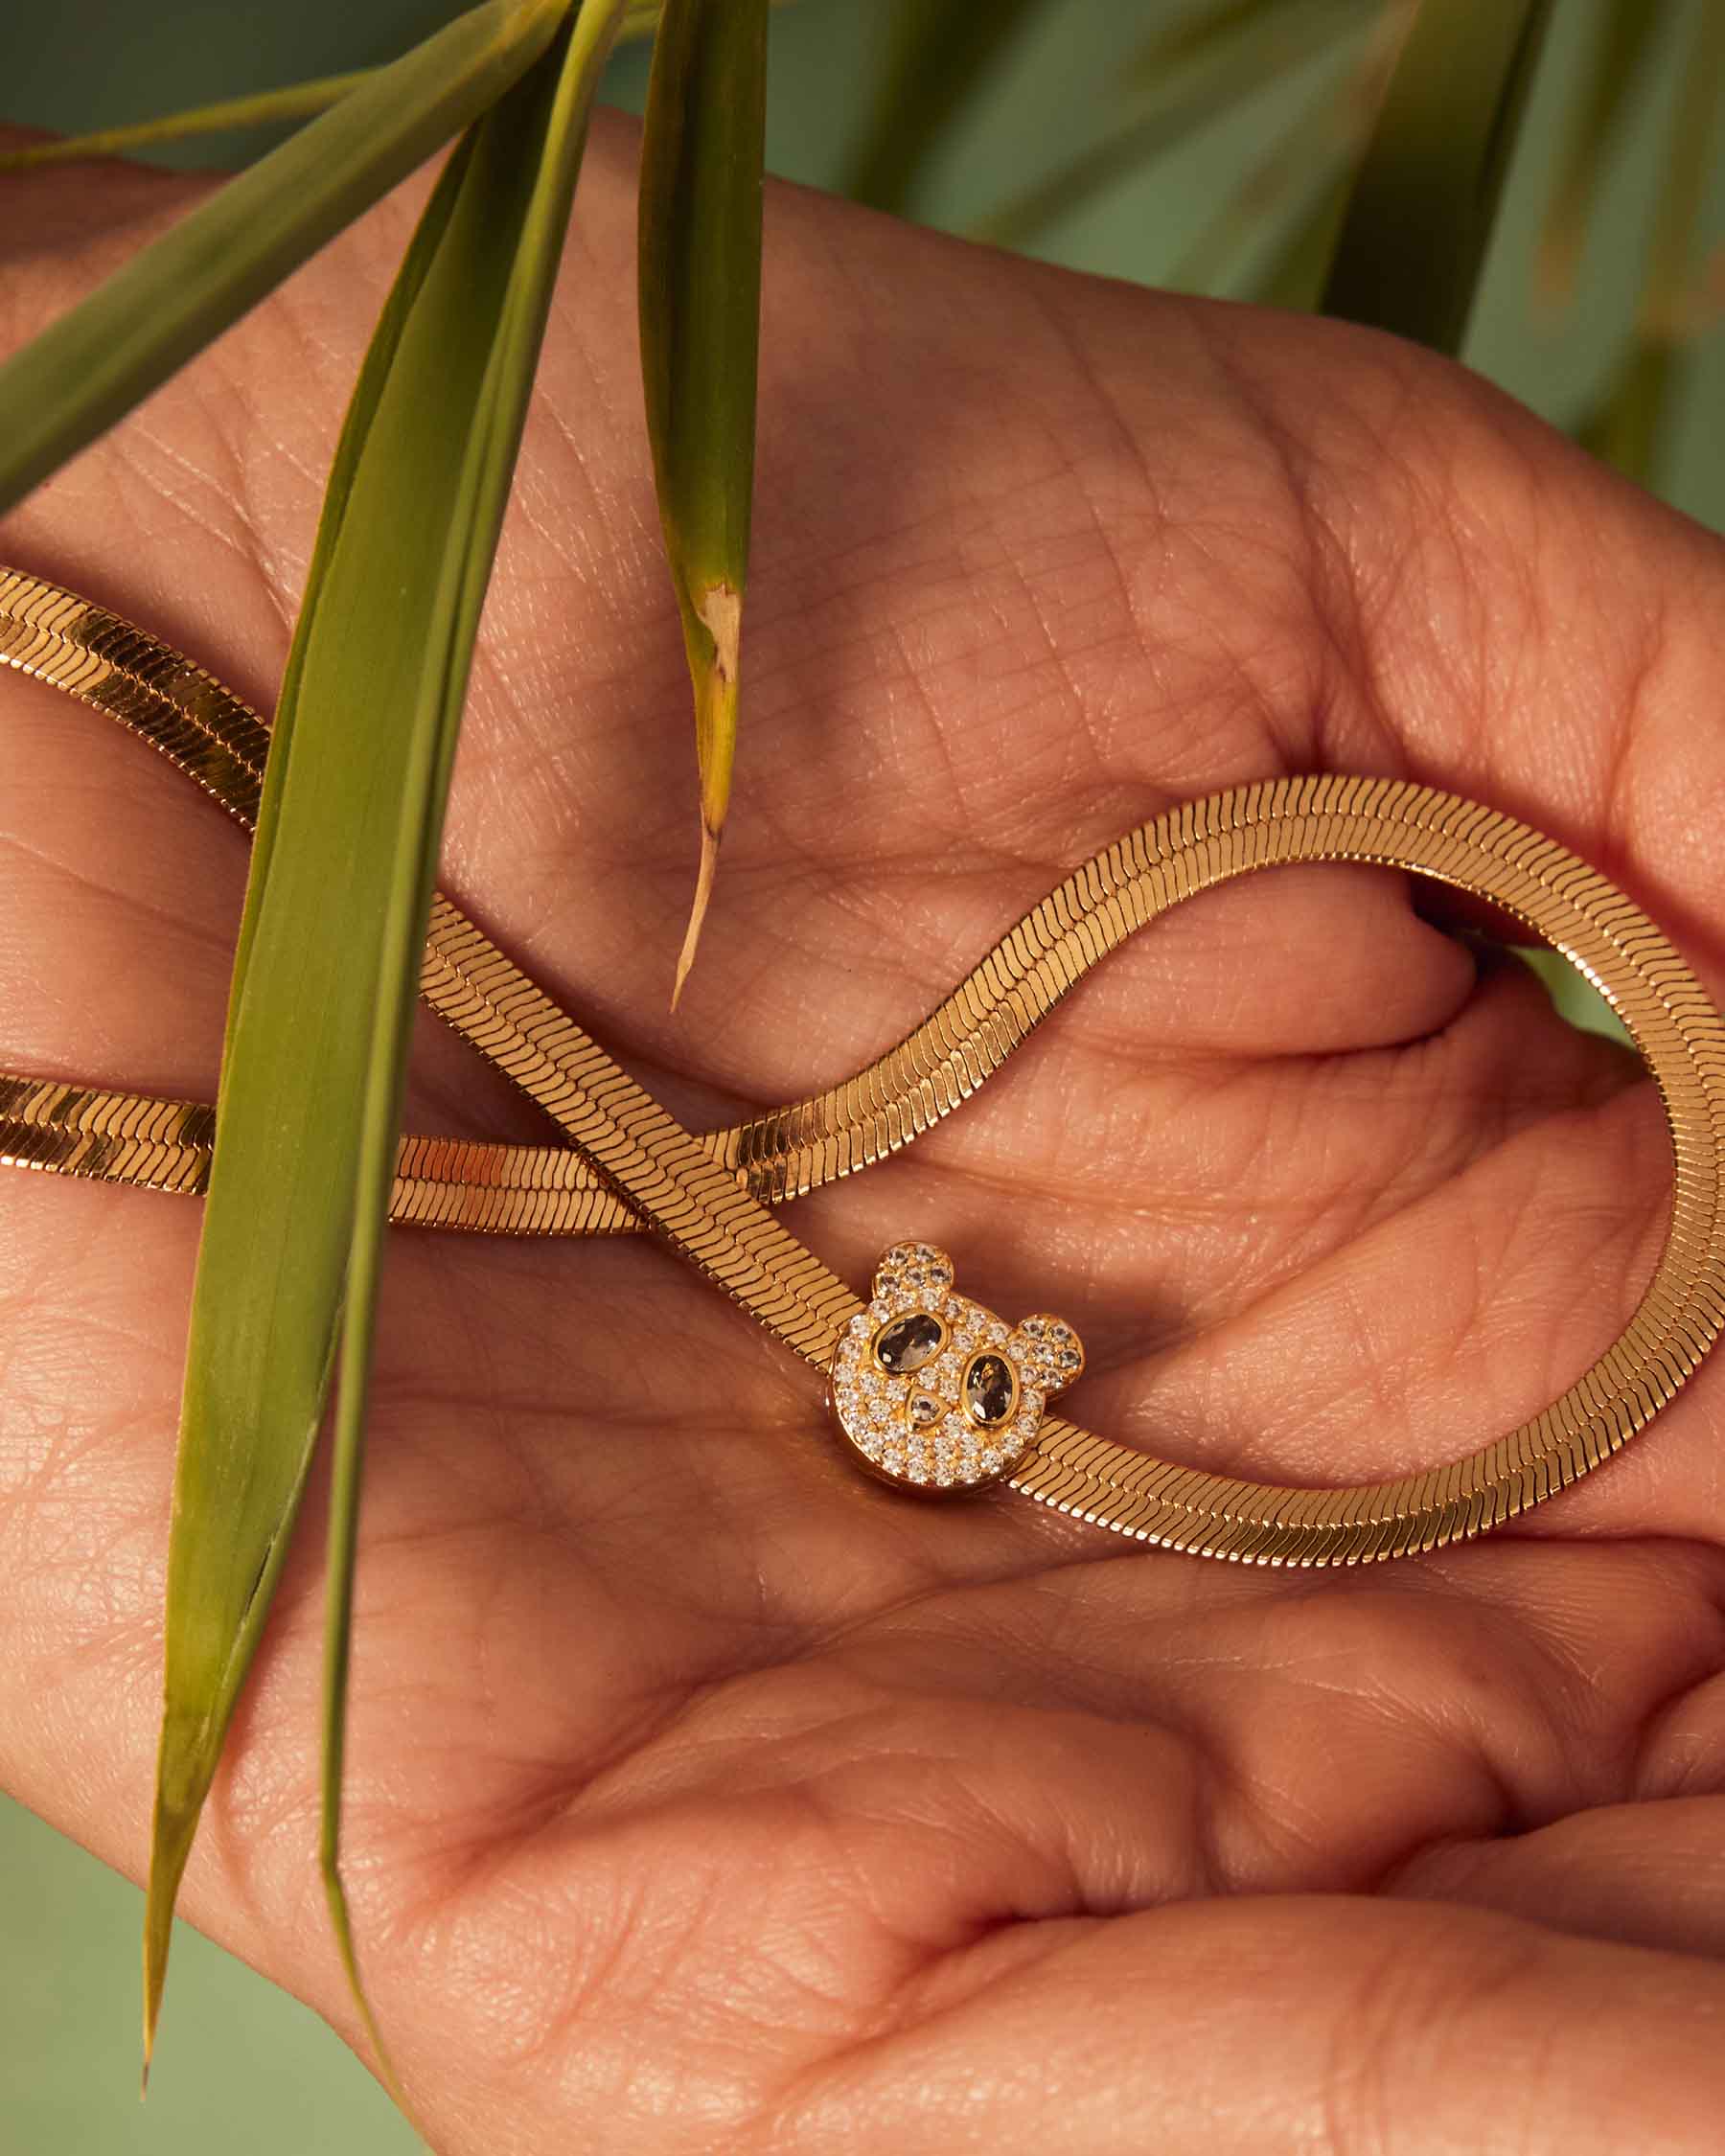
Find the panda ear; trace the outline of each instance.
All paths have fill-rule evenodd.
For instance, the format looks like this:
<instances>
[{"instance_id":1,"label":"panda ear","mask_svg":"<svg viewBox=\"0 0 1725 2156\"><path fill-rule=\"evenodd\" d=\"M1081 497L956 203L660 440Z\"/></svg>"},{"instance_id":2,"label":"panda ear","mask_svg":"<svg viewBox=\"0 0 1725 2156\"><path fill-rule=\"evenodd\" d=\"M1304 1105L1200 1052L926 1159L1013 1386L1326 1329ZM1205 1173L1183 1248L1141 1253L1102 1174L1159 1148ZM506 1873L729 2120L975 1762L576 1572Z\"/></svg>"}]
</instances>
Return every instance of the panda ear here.
<instances>
[{"instance_id":1,"label":"panda ear","mask_svg":"<svg viewBox=\"0 0 1725 2156\"><path fill-rule=\"evenodd\" d=\"M1048 1393L1061 1391L1075 1384L1084 1371L1085 1356L1082 1341L1073 1327L1053 1315L1038 1313L1023 1319L1009 1342L1010 1349L1026 1368L1035 1374Z\"/></svg>"},{"instance_id":2,"label":"panda ear","mask_svg":"<svg viewBox=\"0 0 1725 2156\"><path fill-rule=\"evenodd\" d=\"M894 1245L882 1255L873 1274L873 1296L888 1301L906 1300L917 1307L937 1311L945 1302L954 1281L953 1260L942 1250L926 1243L908 1242Z\"/></svg>"}]
</instances>

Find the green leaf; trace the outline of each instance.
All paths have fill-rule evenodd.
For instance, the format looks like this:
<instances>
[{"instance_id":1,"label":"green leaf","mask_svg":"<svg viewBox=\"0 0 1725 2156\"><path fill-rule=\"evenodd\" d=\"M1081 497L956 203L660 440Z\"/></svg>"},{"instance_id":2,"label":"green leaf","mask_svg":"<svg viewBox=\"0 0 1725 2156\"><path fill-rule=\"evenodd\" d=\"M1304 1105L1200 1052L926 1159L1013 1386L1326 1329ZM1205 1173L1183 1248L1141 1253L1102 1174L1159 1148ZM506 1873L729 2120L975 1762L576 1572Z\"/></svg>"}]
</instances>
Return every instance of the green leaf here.
<instances>
[{"instance_id":1,"label":"green leaf","mask_svg":"<svg viewBox=\"0 0 1725 2156\"><path fill-rule=\"evenodd\" d=\"M742 607L749 554L758 347L768 0L665 0L645 108L639 207L639 317L645 402L660 514L693 685L701 793L702 846L697 889L673 991L674 1006L692 964L710 893L730 791L736 734Z\"/></svg>"},{"instance_id":2,"label":"green leaf","mask_svg":"<svg viewBox=\"0 0 1725 2156\"><path fill-rule=\"evenodd\" d=\"M1639 335L1601 397L1574 428L1578 444L1639 484L1653 484L1675 394L1683 375L1684 355L1669 338Z\"/></svg>"},{"instance_id":3,"label":"green leaf","mask_svg":"<svg viewBox=\"0 0 1725 2156\"><path fill-rule=\"evenodd\" d=\"M1152 164L1238 105L1359 33L1364 17L1360 0L1275 0L1261 20L1230 21L1171 62L1164 77L1139 91L1130 115L1005 203L978 226L977 235L1003 247L1025 247L1049 226L1084 208L1091 200ZM1255 7L1221 11L1229 18L1260 12Z\"/></svg>"},{"instance_id":4,"label":"green leaf","mask_svg":"<svg viewBox=\"0 0 1725 2156\"><path fill-rule=\"evenodd\" d=\"M1259 270L1251 291L1257 304L1310 309L1324 284L1353 178L1355 161L1372 128L1400 37L1393 11L1378 19L1339 82L1329 75L1250 170L1239 188L1225 197L1167 279L1175 287L1205 291L1220 289L1228 264L1270 233L1274 241L1271 260Z\"/></svg>"},{"instance_id":5,"label":"green leaf","mask_svg":"<svg viewBox=\"0 0 1725 2156\"><path fill-rule=\"evenodd\" d=\"M1641 484L1654 483L1674 401L1689 372L1686 346L1693 330L1690 285L1695 245L1721 114L1718 85L1725 77L1725 10L1712 9L1700 15L1681 74L1679 94L1647 247L1647 263L1631 346L1603 396L1576 430L1579 443Z\"/></svg>"},{"instance_id":6,"label":"green leaf","mask_svg":"<svg viewBox=\"0 0 1725 2156\"><path fill-rule=\"evenodd\" d=\"M1636 1045L1631 1034L1604 998L1577 969L1559 952L1546 946L1510 945L1498 947L1511 951L1544 984L1559 1016L1578 1030L1597 1034L1629 1047Z\"/></svg>"},{"instance_id":7,"label":"green leaf","mask_svg":"<svg viewBox=\"0 0 1725 2156\"><path fill-rule=\"evenodd\" d=\"M952 122L975 94L1043 0L897 0L885 34L887 50L885 70L850 175L841 190L854 199L888 213L902 214L912 200L920 175Z\"/></svg>"},{"instance_id":8,"label":"green leaf","mask_svg":"<svg viewBox=\"0 0 1725 2156\"><path fill-rule=\"evenodd\" d=\"M73 162L122 156L191 138L308 118L326 110L370 80L377 71L368 69L302 82L280 89L247 95L163 116L0 153L0 173Z\"/></svg>"},{"instance_id":9,"label":"green leaf","mask_svg":"<svg viewBox=\"0 0 1725 2156\"><path fill-rule=\"evenodd\" d=\"M488 0L367 80L332 108L213 195L0 368L0 510L6 509L114 423L501 94L541 52L566 11L566 0Z\"/></svg>"},{"instance_id":10,"label":"green leaf","mask_svg":"<svg viewBox=\"0 0 1725 2156\"><path fill-rule=\"evenodd\" d=\"M346 1290L331 1525L323 1857L333 1918L356 1995L359 1982L338 1866L342 1738L365 1384L408 1036L459 714L593 94L622 0L586 0L574 25L458 148L428 204L363 368L338 449L271 746L236 974L194 1304L170 1560L167 1677L146 1935L146 2057L161 2002L173 1898L283 1559L312 1453Z\"/></svg>"},{"instance_id":11,"label":"green leaf","mask_svg":"<svg viewBox=\"0 0 1725 2156\"><path fill-rule=\"evenodd\" d=\"M1725 80L1725 9L1711 7L1700 12L1681 72L1678 101L1669 130L1667 160L1656 203L1647 252L1647 269L1637 312L1643 337L1662 336L1680 343L1692 327L1690 285L1696 233L1700 224L1722 112L1719 86Z\"/></svg>"},{"instance_id":12,"label":"green leaf","mask_svg":"<svg viewBox=\"0 0 1725 2156\"><path fill-rule=\"evenodd\" d=\"M1296 310L1314 310L1328 274L1353 178L1352 165L1340 162L1329 169L1242 293L1249 304Z\"/></svg>"},{"instance_id":13,"label":"green leaf","mask_svg":"<svg viewBox=\"0 0 1725 2156\"><path fill-rule=\"evenodd\" d=\"M1157 26L1128 62L1123 76L1127 84L1155 89L1174 71L1244 47L1265 35L1280 38L1300 11L1296 0L1224 0L1220 3L1179 15L1173 22ZM1362 23L1380 0L1351 0L1350 13Z\"/></svg>"},{"instance_id":14,"label":"green leaf","mask_svg":"<svg viewBox=\"0 0 1725 2156\"><path fill-rule=\"evenodd\" d=\"M1460 347L1495 220L1498 201L1552 11L1551 0L1423 0L1393 72L1348 204L1322 302L1323 312L1377 327L1453 354Z\"/></svg>"},{"instance_id":15,"label":"green leaf","mask_svg":"<svg viewBox=\"0 0 1725 2156\"><path fill-rule=\"evenodd\" d=\"M1549 300L1564 304L1573 297L1578 265L1598 186L1620 138L1630 95L1643 79L1650 48L1668 18L1659 0L1606 0L1586 48L1582 84L1568 110L1557 180L1540 241L1538 274Z\"/></svg>"},{"instance_id":16,"label":"green leaf","mask_svg":"<svg viewBox=\"0 0 1725 2156\"><path fill-rule=\"evenodd\" d=\"M373 67L249 94L162 116L0 152L0 173L104 158L121 157L181 141L314 117L371 80L381 71ZM617 37L619 41L651 37L657 26L661 0L627 0Z\"/></svg>"}]
</instances>

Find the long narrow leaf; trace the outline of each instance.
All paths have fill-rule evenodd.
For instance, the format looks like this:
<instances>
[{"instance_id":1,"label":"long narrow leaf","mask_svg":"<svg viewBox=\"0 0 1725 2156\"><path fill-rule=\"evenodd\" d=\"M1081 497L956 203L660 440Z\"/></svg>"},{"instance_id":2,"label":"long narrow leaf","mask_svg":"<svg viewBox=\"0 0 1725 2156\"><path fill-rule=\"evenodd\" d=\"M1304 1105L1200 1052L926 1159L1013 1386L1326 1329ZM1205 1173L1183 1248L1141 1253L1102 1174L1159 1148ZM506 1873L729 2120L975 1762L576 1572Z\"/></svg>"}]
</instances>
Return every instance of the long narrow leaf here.
<instances>
[{"instance_id":1,"label":"long narrow leaf","mask_svg":"<svg viewBox=\"0 0 1725 2156\"><path fill-rule=\"evenodd\" d=\"M104 158L120 157L195 138L311 117L326 110L370 80L376 71L369 69L304 81L271 91L242 96L155 118L125 124L67 138L0 153L0 172Z\"/></svg>"},{"instance_id":2,"label":"long narrow leaf","mask_svg":"<svg viewBox=\"0 0 1725 2156\"><path fill-rule=\"evenodd\" d=\"M1170 65L1166 76L1138 91L1129 115L1008 200L978 226L978 236L1009 248L1027 245L1048 227L1163 156L1244 101L1285 80L1289 73L1357 35L1364 18L1358 0L1280 0L1263 22L1230 30Z\"/></svg>"},{"instance_id":3,"label":"long narrow leaf","mask_svg":"<svg viewBox=\"0 0 1725 2156\"><path fill-rule=\"evenodd\" d=\"M1460 349L1493 228L1499 196L1552 11L1551 0L1422 0L1392 78L1348 205L1322 303L1324 312L1397 333L1449 354Z\"/></svg>"},{"instance_id":4,"label":"long narrow leaf","mask_svg":"<svg viewBox=\"0 0 1725 2156\"><path fill-rule=\"evenodd\" d=\"M1539 279L1549 300L1562 303L1571 299L1594 202L1621 135L1631 95L1643 80L1649 52L1668 17L1658 0L1608 0L1593 31L1584 57L1585 73L1579 95L1571 101L1555 186L1539 248Z\"/></svg>"},{"instance_id":5,"label":"long narrow leaf","mask_svg":"<svg viewBox=\"0 0 1725 2156\"><path fill-rule=\"evenodd\" d=\"M1322 80L1306 105L1277 135L1236 191L1225 197L1166 280L1176 287L1207 292L1219 289L1228 264L1268 230L1276 238L1273 263L1261 272L1257 303L1310 308L1323 285L1353 176L1354 162L1373 126L1409 11L1400 3L1384 10L1338 84L1333 76Z\"/></svg>"},{"instance_id":6,"label":"long narrow leaf","mask_svg":"<svg viewBox=\"0 0 1725 2156\"><path fill-rule=\"evenodd\" d=\"M290 84L274 90L244 94L194 108L0 152L0 173L105 158L123 157L184 141L314 117L371 80L380 70L373 67ZM616 37L620 41L649 37L656 31L661 0L627 0Z\"/></svg>"},{"instance_id":7,"label":"long narrow leaf","mask_svg":"<svg viewBox=\"0 0 1725 2156\"><path fill-rule=\"evenodd\" d=\"M843 191L862 203L901 215L912 200L922 171L956 116L974 96L1044 0L897 0L890 22L882 34L888 54L862 143Z\"/></svg>"},{"instance_id":8,"label":"long narrow leaf","mask_svg":"<svg viewBox=\"0 0 1725 2156\"><path fill-rule=\"evenodd\" d=\"M565 0L486 0L370 79L188 215L0 368L0 511L12 504L105 429L259 301L288 274L498 97L541 52L566 11Z\"/></svg>"},{"instance_id":9,"label":"long narrow leaf","mask_svg":"<svg viewBox=\"0 0 1725 2156\"><path fill-rule=\"evenodd\" d=\"M1241 294L1251 305L1304 311L1315 309L1328 273L1353 177L1350 164L1338 163L1328 168L1267 259L1259 264Z\"/></svg>"},{"instance_id":10,"label":"long narrow leaf","mask_svg":"<svg viewBox=\"0 0 1725 2156\"><path fill-rule=\"evenodd\" d=\"M1158 24L1129 60L1123 73L1125 83L1154 90L1174 71L1266 35L1280 35L1293 12L1289 0L1224 0ZM1362 23L1378 0L1353 0L1353 12Z\"/></svg>"},{"instance_id":11,"label":"long narrow leaf","mask_svg":"<svg viewBox=\"0 0 1725 2156\"><path fill-rule=\"evenodd\" d=\"M356 1998L365 2004L340 1867L340 1822L355 1571L367 1386L373 1358L376 1307L396 1163L406 1065L448 791L479 620L510 487L596 91L622 13L621 0L584 0L564 51L550 50L519 90L484 124L476 152L470 244L494 248L503 237L501 206L515 215L518 237L454 486L436 587L423 596L426 641L414 693L406 781L391 831L379 832L393 857L359 1134L359 1162L341 1348L328 1552L321 1859L333 1921ZM510 198L500 206L482 168L494 157ZM436 364L436 346L427 343L415 356ZM315 828L301 836L314 852L323 842ZM444 287L454 303L466 305L462 287Z\"/></svg>"},{"instance_id":12,"label":"long narrow leaf","mask_svg":"<svg viewBox=\"0 0 1725 2156\"><path fill-rule=\"evenodd\" d=\"M305 1208L289 1210L299 1176L341 1161L296 1156L297 1130L288 1126L276 1159L247 1167L246 1111L261 1116L269 1097L236 1051L248 953L256 937L281 811L316 593L330 563L373 419L388 383L399 346L457 201L472 146L465 141L449 161L418 227L365 358L332 470L310 576L272 734L227 1017L217 1147L200 1244L176 1470L168 1580L163 1724L159 1742L145 1941L145 2058L147 2075L171 1946L172 1906L228 1726L265 1619L303 1487L329 1379L334 1320L308 1339L306 1312L321 1309L320 1282L345 1256L346 1220L333 1215L327 1187L309 1185ZM247 1180L260 1231L256 1250L273 1256L297 1238L292 1256L258 1284L251 1271ZM288 1070L302 1059L290 1042ZM266 1387L267 1418L257 1411Z\"/></svg>"},{"instance_id":13,"label":"long narrow leaf","mask_svg":"<svg viewBox=\"0 0 1725 2156\"><path fill-rule=\"evenodd\" d=\"M400 1097L399 1057L378 1068L378 1031L402 1039L402 998L410 1009L454 727L556 252L545 232L574 169L567 84L552 57L466 137L428 205L363 369L338 450L272 744L231 1005L217 1140L195 1296L171 1551L167 1676L146 1938L146 2053L159 2009L174 1895L238 1695L261 1632L316 1438L348 1270L361 1264L363 1318L342 1414L335 1540L338 1561L350 1565L359 1413L376 1265L374 1172L380 1116ZM619 2L587 3L575 45L588 84ZM332 1723L339 1723L339 1670L332 1682ZM332 1907L341 1907L331 1844Z\"/></svg>"},{"instance_id":14,"label":"long narrow leaf","mask_svg":"<svg viewBox=\"0 0 1725 2156\"><path fill-rule=\"evenodd\" d=\"M649 84L641 162L639 230L639 310L644 393L660 514L693 685L701 791L702 848L696 894L676 976L674 1005L692 963L710 894L730 791L736 734L742 608L748 562L755 437L768 0L665 0Z\"/></svg>"},{"instance_id":15,"label":"long narrow leaf","mask_svg":"<svg viewBox=\"0 0 1725 2156\"><path fill-rule=\"evenodd\" d=\"M1695 243L1721 112L1717 86L1725 76L1725 11L1714 8L1699 17L1685 62L1649 241L1646 267L1631 347L1602 398L1576 430L1580 443L1642 484L1655 479L1674 401L1688 372L1686 346L1693 333L1697 309L1690 294Z\"/></svg>"},{"instance_id":16,"label":"long narrow leaf","mask_svg":"<svg viewBox=\"0 0 1725 2156\"><path fill-rule=\"evenodd\" d=\"M1658 467L1673 401L1684 372L1684 355L1674 342L1664 336L1637 336L1627 356L1614 373L1604 393L1575 425L1575 438L1582 447L1640 484L1651 486Z\"/></svg>"}]
</instances>

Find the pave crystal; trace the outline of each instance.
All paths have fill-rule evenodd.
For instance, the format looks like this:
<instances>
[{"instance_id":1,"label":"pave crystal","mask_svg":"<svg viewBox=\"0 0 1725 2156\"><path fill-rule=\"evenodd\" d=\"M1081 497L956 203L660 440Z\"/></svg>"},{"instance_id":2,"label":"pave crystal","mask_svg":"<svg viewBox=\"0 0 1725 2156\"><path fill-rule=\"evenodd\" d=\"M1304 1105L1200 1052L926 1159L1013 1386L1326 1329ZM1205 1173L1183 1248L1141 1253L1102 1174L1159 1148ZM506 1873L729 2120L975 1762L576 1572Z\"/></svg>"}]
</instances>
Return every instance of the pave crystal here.
<instances>
[{"instance_id":1,"label":"pave crystal","mask_svg":"<svg viewBox=\"0 0 1725 2156\"><path fill-rule=\"evenodd\" d=\"M992 1311L955 1292L952 1260L930 1244L901 1244L885 1253L877 1269L869 1310L847 1320L837 1343L832 1365L833 1397L840 1422L857 1451L890 1480L930 1490L986 1482L1010 1473L1035 1443L1048 1399L1083 1373L1083 1342L1065 1320L1039 1311L1010 1327Z\"/></svg>"}]
</instances>

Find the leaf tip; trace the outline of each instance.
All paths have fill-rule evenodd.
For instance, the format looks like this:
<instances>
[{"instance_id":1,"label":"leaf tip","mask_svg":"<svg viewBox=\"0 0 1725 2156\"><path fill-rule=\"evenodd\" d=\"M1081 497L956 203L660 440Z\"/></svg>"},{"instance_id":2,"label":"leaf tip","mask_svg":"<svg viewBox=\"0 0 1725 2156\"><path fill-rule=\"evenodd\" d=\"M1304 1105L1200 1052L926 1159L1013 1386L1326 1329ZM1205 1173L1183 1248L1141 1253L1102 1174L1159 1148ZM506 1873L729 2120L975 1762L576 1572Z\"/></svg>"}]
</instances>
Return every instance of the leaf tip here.
<instances>
[{"instance_id":1,"label":"leaf tip","mask_svg":"<svg viewBox=\"0 0 1725 2156\"><path fill-rule=\"evenodd\" d=\"M690 637L689 657L696 689L698 751L701 769L702 844L696 889L673 985L671 1008L675 1013L697 952L714 884L719 846L728 805L737 712L743 593L738 584L720 577L702 585L689 594L689 604L711 644L711 653L698 650L699 638Z\"/></svg>"},{"instance_id":2,"label":"leaf tip","mask_svg":"<svg viewBox=\"0 0 1725 2156\"><path fill-rule=\"evenodd\" d=\"M671 998L671 1010L676 1011L696 956L714 883L721 833L702 815L701 855L696 886L689 918L678 961Z\"/></svg>"},{"instance_id":3,"label":"leaf tip","mask_svg":"<svg viewBox=\"0 0 1725 2156\"><path fill-rule=\"evenodd\" d=\"M153 1816L143 1944L143 2031L140 2099L146 2097L163 2000L177 1894L196 1832L202 1794L201 1786L189 1809L165 1802L159 1788Z\"/></svg>"},{"instance_id":4,"label":"leaf tip","mask_svg":"<svg viewBox=\"0 0 1725 2156\"><path fill-rule=\"evenodd\" d=\"M398 2070L362 1981L349 1903L339 1863L333 1845L327 1840L319 1861L328 1913L354 2005L374 2053L377 2074L394 2103L422 2141L430 2145L416 2115L408 2101Z\"/></svg>"}]
</instances>

